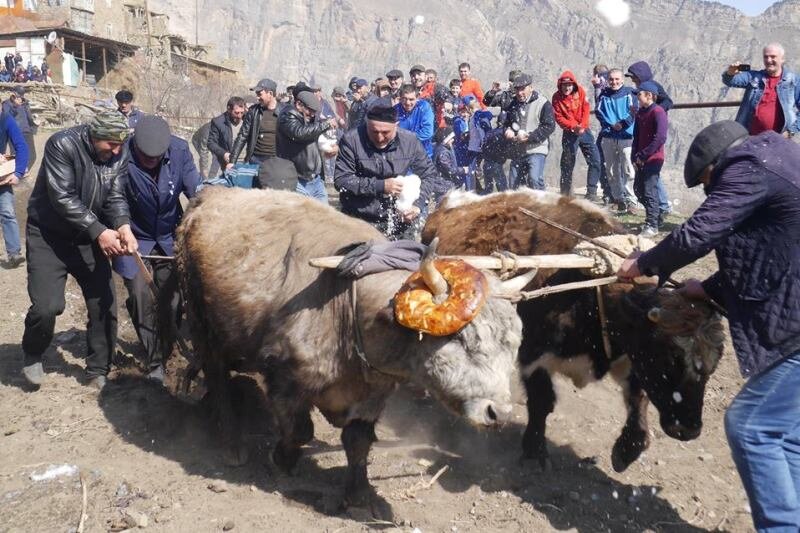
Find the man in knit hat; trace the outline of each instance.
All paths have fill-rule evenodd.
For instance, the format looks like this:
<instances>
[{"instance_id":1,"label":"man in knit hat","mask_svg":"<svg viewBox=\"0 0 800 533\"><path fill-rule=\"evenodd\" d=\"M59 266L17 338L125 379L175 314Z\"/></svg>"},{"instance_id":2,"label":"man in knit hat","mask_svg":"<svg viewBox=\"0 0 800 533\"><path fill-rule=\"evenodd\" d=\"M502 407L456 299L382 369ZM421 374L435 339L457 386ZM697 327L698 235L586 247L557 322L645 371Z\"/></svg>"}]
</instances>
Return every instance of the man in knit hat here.
<instances>
[{"instance_id":1,"label":"man in knit hat","mask_svg":"<svg viewBox=\"0 0 800 533\"><path fill-rule=\"evenodd\" d=\"M800 531L800 424L800 298L797 291L800 286L800 207L797 200L800 189L800 146L771 130L750 137L746 128L735 121L720 121L703 129L690 145L683 173L688 188L702 184L708 197L692 216L650 251L627 258L617 275L628 280L645 273L666 280L671 274L714 250L720 269L704 281L686 280L681 290L686 297L702 299L710 298L726 308L731 337L742 374L750 378L731 403L725 416L725 428L732 454L748 497L756 531Z\"/></svg>"},{"instance_id":2,"label":"man in knit hat","mask_svg":"<svg viewBox=\"0 0 800 533\"><path fill-rule=\"evenodd\" d=\"M62 130L52 135L46 143L40 170L29 201L26 234L27 247L28 291L31 302L26 318L22 346L24 357L23 375L31 385L39 386L44 378L42 358L53 337L56 319L65 309L65 285L68 274L74 277L82 290L88 314L86 372L88 384L100 390L105 384L116 342L117 324L115 294L109 258L135 252L139 247L129 225L129 210L123 190L127 170L128 150L126 140L130 132L127 119L117 110L96 115L89 123Z\"/></svg>"}]
</instances>

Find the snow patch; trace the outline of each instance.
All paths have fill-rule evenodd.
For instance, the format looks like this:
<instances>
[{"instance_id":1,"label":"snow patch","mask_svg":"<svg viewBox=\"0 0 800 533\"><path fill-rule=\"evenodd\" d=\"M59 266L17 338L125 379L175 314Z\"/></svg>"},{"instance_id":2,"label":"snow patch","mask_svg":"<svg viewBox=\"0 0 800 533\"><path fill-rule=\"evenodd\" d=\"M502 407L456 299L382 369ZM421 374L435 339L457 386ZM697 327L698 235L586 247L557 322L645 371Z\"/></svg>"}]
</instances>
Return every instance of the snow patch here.
<instances>
[{"instance_id":1,"label":"snow patch","mask_svg":"<svg viewBox=\"0 0 800 533\"><path fill-rule=\"evenodd\" d=\"M62 464L64 465L50 465L49 468L40 474L33 473L29 476L32 481L47 481L64 476L74 476L78 471L78 467L74 465Z\"/></svg>"}]
</instances>

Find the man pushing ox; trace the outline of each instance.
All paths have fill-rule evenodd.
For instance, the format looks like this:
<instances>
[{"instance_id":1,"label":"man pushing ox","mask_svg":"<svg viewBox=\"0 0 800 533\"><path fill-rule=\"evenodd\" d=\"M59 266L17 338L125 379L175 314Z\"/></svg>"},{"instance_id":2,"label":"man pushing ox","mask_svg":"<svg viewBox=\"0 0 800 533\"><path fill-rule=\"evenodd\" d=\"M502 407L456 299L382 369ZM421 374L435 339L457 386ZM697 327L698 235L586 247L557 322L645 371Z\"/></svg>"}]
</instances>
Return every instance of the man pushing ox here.
<instances>
[{"instance_id":1,"label":"man pushing ox","mask_svg":"<svg viewBox=\"0 0 800 533\"><path fill-rule=\"evenodd\" d=\"M682 290L687 297L712 298L727 308L732 339L741 370L749 379L731 404L725 416L725 427L734 460L750 501L755 528L763 532L797 532L800 528L800 358L800 206L796 200L800 195L800 146L771 130L753 136L738 122L722 121L703 129L691 143L683 176L689 188L702 184L708 197L693 215L652 250L627 259L617 275L629 279L643 274L665 277L714 249L721 269L703 282L689 279Z\"/></svg>"}]
</instances>

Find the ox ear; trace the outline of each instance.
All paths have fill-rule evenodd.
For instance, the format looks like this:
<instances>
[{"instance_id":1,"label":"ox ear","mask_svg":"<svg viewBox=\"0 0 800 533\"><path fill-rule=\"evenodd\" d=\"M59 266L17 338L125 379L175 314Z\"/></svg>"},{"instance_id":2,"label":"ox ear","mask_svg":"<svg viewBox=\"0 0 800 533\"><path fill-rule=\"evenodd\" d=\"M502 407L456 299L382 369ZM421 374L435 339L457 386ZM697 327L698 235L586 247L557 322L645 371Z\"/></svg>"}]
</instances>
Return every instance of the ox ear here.
<instances>
[{"instance_id":1,"label":"ox ear","mask_svg":"<svg viewBox=\"0 0 800 533\"><path fill-rule=\"evenodd\" d=\"M661 315L661 309L657 307L653 307L648 311L647 315L648 319L654 323L658 323L660 321Z\"/></svg>"}]
</instances>

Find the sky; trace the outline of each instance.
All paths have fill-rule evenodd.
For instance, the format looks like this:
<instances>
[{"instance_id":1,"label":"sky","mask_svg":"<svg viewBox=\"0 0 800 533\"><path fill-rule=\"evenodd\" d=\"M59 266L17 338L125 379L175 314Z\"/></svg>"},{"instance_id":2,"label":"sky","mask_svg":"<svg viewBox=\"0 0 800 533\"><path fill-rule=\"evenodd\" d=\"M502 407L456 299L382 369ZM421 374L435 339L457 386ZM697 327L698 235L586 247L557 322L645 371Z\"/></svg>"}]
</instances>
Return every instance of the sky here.
<instances>
[{"instance_id":1,"label":"sky","mask_svg":"<svg viewBox=\"0 0 800 533\"><path fill-rule=\"evenodd\" d=\"M743 12L747 15L759 15L770 6L776 2L773 0L716 0L722 3L735 7Z\"/></svg>"}]
</instances>

